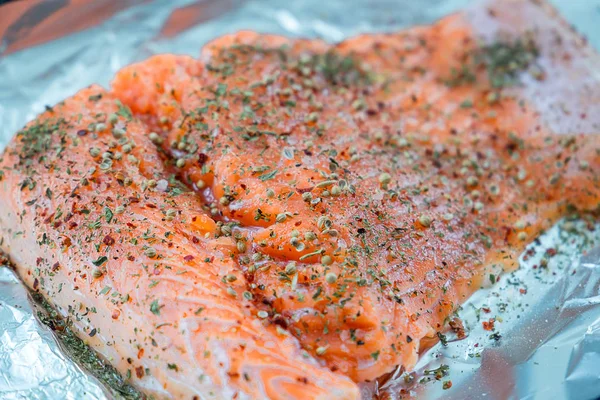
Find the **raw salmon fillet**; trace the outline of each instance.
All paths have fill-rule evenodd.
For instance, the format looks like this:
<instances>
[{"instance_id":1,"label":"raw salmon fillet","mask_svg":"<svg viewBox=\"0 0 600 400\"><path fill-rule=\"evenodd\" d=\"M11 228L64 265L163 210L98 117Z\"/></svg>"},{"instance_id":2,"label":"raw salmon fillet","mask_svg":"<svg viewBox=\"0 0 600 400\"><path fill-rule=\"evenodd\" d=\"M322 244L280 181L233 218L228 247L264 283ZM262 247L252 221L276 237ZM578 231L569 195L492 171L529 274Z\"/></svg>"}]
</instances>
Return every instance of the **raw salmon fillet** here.
<instances>
[{"instance_id":1,"label":"raw salmon fillet","mask_svg":"<svg viewBox=\"0 0 600 400\"><path fill-rule=\"evenodd\" d=\"M362 35L336 45L243 31L206 44L199 59L172 55L157 56L119 71L108 91L94 85L48 110L18 133L0 160L0 247L10 256L24 282L41 293L66 317L71 319L80 336L144 392L158 398L359 399L358 383L373 380L401 366L410 371L421 350L445 330L455 311L474 291L517 266L519 252L536 236L569 212L596 212L600 203L600 114L592 112L600 103L600 80L593 74L600 58L543 2L506 1L485 2L433 24L396 33Z\"/></svg>"}]
</instances>

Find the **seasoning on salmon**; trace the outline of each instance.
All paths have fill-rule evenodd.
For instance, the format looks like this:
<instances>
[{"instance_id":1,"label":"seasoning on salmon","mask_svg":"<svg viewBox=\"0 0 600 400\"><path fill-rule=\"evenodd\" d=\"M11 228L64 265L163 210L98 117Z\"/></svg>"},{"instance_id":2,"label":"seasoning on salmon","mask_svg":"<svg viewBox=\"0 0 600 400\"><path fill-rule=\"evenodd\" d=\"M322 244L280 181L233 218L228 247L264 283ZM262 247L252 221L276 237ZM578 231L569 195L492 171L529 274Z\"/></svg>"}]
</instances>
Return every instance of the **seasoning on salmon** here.
<instances>
[{"instance_id":1,"label":"seasoning on salmon","mask_svg":"<svg viewBox=\"0 0 600 400\"><path fill-rule=\"evenodd\" d=\"M469 14L457 14L435 24L392 34L363 35L333 46L317 40L291 40L278 36L242 32L215 40L205 47L199 60L164 54L119 71L109 92L92 86L46 112L18 133L0 162L3 173L0 220L4 248L27 284L34 285L64 313L74 318L81 335L96 332L88 340L122 372L133 371L134 384L160 397L187 398L359 398L357 382L373 380L400 366L411 369L425 340L442 336L450 316L488 277L516 267L518 255L529 241L570 211L594 212L600 203L600 142L593 132L594 121L571 115L572 125L550 118L558 112L531 98L528 88L555 83L543 81L561 68L540 69L548 49L540 32L483 46L476 41L477 25L469 24ZM512 18L512 7L502 2L494 18ZM543 6L522 3L527 12L544 15ZM562 130L564 126L586 126L580 132Z\"/></svg>"}]
</instances>

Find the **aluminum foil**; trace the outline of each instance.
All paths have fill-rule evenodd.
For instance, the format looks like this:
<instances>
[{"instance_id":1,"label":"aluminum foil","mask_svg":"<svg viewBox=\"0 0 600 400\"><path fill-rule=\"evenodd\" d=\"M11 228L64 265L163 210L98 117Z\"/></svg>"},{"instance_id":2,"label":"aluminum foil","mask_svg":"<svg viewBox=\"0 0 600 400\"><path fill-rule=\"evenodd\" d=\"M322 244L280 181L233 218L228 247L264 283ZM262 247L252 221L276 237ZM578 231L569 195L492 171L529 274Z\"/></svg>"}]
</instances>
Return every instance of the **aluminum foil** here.
<instances>
[{"instance_id":1,"label":"aluminum foil","mask_svg":"<svg viewBox=\"0 0 600 400\"><path fill-rule=\"evenodd\" d=\"M396 378L382 387L396 399L402 391L427 399L572 399L580 400L600 398L600 224L578 220L570 221L563 220L531 244L520 258L520 268L513 273L501 275L495 285L475 293L458 314L464 325L468 337L462 340L448 335L446 347L440 343L429 351L420 361L414 373ZM434 371L448 365L448 376L436 379ZM452 382L451 388L444 390L444 382Z\"/></svg>"},{"instance_id":2,"label":"aluminum foil","mask_svg":"<svg viewBox=\"0 0 600 400\"><path fill-rule=\"evenodd\" d=\"M469 0L355 0L337 1L307 0L294 2L282 0L145 1L139 0L54 1L31 0L0 6L0 150L17 130L49 104L54 104L92 82L106 85L117 70L130 63L163 52L197 55L202 44L215 37L241 29L250 29L293 36L318 37L334 42L361 32L399 29L410 25L430 22L467 4ZM486 399L600 399L600 225L581 220L569 221L563 220L540 238L522 255L520 270L501 276L495 285L477 292L459 311L467 337L461 340L451 333L423 356L415 372L408 374L397 373L388 380L362 387L363 398ZM116 395L67 356L51 330L40 323L26 290L8 268L0 266L0 399L109 399ZM555 6L600 49L600 31L596 27L600 14L600 0L567 1L555 0Z\"/></svg>"},{"instance_id":3,"label":"aluminum foil","mask_svg":"<svg viewBox=\"0 0 600 400\"><path fill-rule=\"evenodd\" d=\"M36 311L31 305L26 289L8 268L0 266L0 398L4 400L15 399L106 399L105 390L94 377L86 373L65 355L49 328L39 323Z\"/></svg>"}]
</instances>

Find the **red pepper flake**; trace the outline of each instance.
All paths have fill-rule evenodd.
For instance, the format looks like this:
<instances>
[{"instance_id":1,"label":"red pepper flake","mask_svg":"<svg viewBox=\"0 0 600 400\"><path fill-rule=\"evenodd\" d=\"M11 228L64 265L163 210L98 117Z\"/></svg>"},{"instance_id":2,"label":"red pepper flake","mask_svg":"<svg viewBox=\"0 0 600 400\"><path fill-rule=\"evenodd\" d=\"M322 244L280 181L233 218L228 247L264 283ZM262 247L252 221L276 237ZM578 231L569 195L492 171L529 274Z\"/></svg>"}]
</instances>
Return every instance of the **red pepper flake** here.
<instances>
[{"instance_id":1,"label":"red pepper flake","mask_svg":"<svg viewBox=\"0 0 600 400\"><path fill-rule=\"evenodd\" d=\"M143 378L144 374L144 370L143 367L139 366L141 367L136 367L135 370L137 378L139 379Z\"/></svg>"},{"instance_id":2,"label":"red pepper flake","mask_svg":"<svg viewBox=\"0 0 600 400\"><path fill-rule=\"evenodd\" d=\"M195 244L201 243L200 242L199 238L195 237L197 236L194 236L192 238L192 242Z\"/></svg>"},{"instance_id":3,"label":"red pepper flake","mask_svg":"<svg viewBox=\"0 0 600 400\"><path fill-rule=\"evenodd\" d=\"M103 240L103 243L108 246L111 246L115 243L115 239L110 236L111 235L106 235Z\"/></svg>"},{"instance_id":4,"label":"red pepper flake","mask_svg":"<svg viewBox=\"0 0 600 400\"><path fill-rule=\"evenodd\" d=\"M141 359L143 357L144 353L144 349L142 348L140 349L139 350L137 356L138 359Z\"/></svg>"},{"instance_id":5,"label":"red pepper flake","mask_svg":"<svg viewBox=\"0 0 600 400\"><path fill-rule=\"evenodd\" d=\"M466 334L462 320L458 318L454 318L449 321L449 324L451 328L456 334L458 339L461 340L465 338Z\"/></svg>"},{"instance_id":6,"label":"red pepper flake","mask_svg":"<svg viewBox=\"0 0 600 400\"><path fill-rule=\"evenodd\" d=\"M67 248L71 246L72 245L72 241L71 241L70 237L65 237L62 241L62 246Z\"/></svg>"},{"instance_id":7,"label":"red pepper flake","mask_svg":"<svg viewBox=\"0 0 600 400\"><path fill-rule=\"evenodd\" d=\"M52 267L51 270L54 272L58 271L60 269L60 265L57 261Z\"/></svg>"},{"instance_id":8,"label":"red pepper flake","mask_svg":"<svg viewBox=\"0 0 600 400\"><path fill-rule=\"evenodd\" d=\"M491 309L486 307L483 307L480 309L486 313L490 313L491 311Z\"/></svg>"},{"instance_id":9,"label":"red pepper flake","mask_svg":"<svg viewBox=\"0 0 600 400\"><path fill-rule=\"evenodd\" d=\"M494 328L495 318L490 318L488 322L484 321L482 323L484 330L488 331L492 331Z\"/></svg>"},{"instance_id":10,"label":"red pepper flake","mask_svg":"<svg viewBox=\"0 0 600 400\"><path fill-rule=\"evenodd\" d=\"M37 278L35 278L33 284L33 289L36 290L37 290L39 286L39 282Z\"/></svg>"},{"instance_id":11,"label":"red pepper flake","mask_svg":"<svg viewBox=\"0 0 600 400\"><path fill-rule=\"evenodd\" d=\"M555 256L557 254L557 250L553 248L548 248L550 249L547 249L545 253L550 257Z\"/></svg>"},{"instance_id":12,"label":"red pepper flake","mask_svg":"<svg viewBox=\"0 0 600 400\"><path fill-rule=\"evenodd\" d=\"M198 156L198 165L202 167L207 161L208 160L208 156L204 153L199 153Z\"/></svg>"},{"instance_id":13,"label":"red pepper flake","mask_svg":"<svg viewBox=\"0 0 600 400\"><path fill-rule=\"evenodd\" d=\"M111 315L112 319L116 320L118 319L120 315L120 311L118 310L114 310Z\"/></svg>"},{"instance_id":14,"label":"red pepper flake","mask_svg":"<svg viewBox=\"0 0 600 400\"><path fill-rule=\"evenodd\" d=\"M449 381L444 381L443 384L443 389L446 390L451 388L452 386L452 381L448 380Z\"/></svg>"},{"instance_id":15,"label":"red pepper flake","mask_svg":"<svg viewBox=\"0 0 600 400\"><path fill-rule=\"evenodd\" d=\"M184 258L184 259L186 262L190 262L194 260L194 256L192 255L186 255Z\"/></svg>"},{"instance_id":16,"label":"red pepper flake","mask_svg":"<svg viewBox=\"0 0 600 400\"><path fill-rule=\"evenodd\" d=\"M527 293L527 290L523 288L521 288L520 287L519 292L524 295L525 294Z\"/></svg>"}]
</instances>

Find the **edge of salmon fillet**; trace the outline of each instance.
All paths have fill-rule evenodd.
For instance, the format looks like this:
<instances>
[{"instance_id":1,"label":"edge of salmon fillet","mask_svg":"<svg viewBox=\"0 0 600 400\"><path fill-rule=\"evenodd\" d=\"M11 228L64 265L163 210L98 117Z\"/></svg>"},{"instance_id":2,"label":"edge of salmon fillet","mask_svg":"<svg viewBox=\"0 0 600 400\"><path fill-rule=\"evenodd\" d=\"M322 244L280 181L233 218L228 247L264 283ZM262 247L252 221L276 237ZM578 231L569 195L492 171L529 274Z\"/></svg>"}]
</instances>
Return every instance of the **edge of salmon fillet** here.
<instances>
[{"instance_id":1,"label":"edge of salmon fillet","mask_svg":"<svg viewBox=\"0 0 600 400\"><path fill-rule=\"evenodd\" d=\"M503 93L512 93L527 100L527 105L536 108L540 125L545 124L553 134L590 133L596 132L599 119L595 115L585 117L568 110L561 97L553 91L575 90L578 96L589 92L593 95L600 93L598 80L590 79L587 72L591 67L591 62L599 56L574 32L568 26L547 4L525 0L496 2L491 1L478 3L470 9L445 17L442 31L451 36L454 28L460 30L466 21L476 20L476 26L470 25L476 37L487 36L488 42L494 38L509 42L525 34L533 34L540 54L536 61L541 65L543 75L537 77L527 73L520 74L521 84L514 88L502 88ZM185 75L188 62L193 65L193 60L176 56L156 56L136 69L136 65L126 68L128 73L140 74L143 78L130 80L117 78L113 83L113 90L117 90L125 103L129 104L135 111L144 114L161 102L151 86L153 71L145 70L149 66L155 67L157 76L167 75L173 61L177 72L168 77L166 87L176 87L180 72ZM330 49L339 50L343 53L347 50L369 50L379 39L383 42L395 37L394 33L365 34L350 38L330 47L322 41L316 40L308 42L304 39L293 40L279 35L261 34L248 31L242 31L215 39L204 46L200 58L202 64L207 64L221 49L238 44L251 45L263 39L272 47L299 42L311 49ZM584 49L586 54L583 61L577 63L562 59L567 46ZM516 28L511 25L511 19L518 18L531 18L535 23ZM564 29L565 51L554 47L555 34L562 34ZM135 91L145 87L152 94L149 101L135 97ZM414 357L405 356L406 366L410 368L416 359L416 345ZM567 73L571 73L577 84L569 84L569 80L562 78ZM489 28L493 35L481 35L479 31L485 32ZM430 346L431 342L424 337L425 347ZM176 98L183 95L175 88ZM555 96L542 96L543 91ZM575 109L579 103L572 102L571 106ZM515 250L514 258L518 257L518 250ZM369 380L377 375L370 373ZM580 102L585 102L586 98L580 98Z\"/></svg>"},{"instance_id":2,"label":"edge of salmon fillet","mask_svg":"<svg viewBox=\"0 0 600 400\"><path fill-rule=\"evenodd\" d=\"M568 24L546 3L538 1L518 0L519 1L505 0L501 1L486 1L458 14L471 23L476 33L488 39L496 39L501 32L516 35L532 29L537 30L535 37L541 53L540 62L547 79L540 81L523 75L524 86L519 94L524 97L540 111L540 117L554 133L570 133L574 132L591 133L600 131L600 114L593 114L594 107L600 104L600 78L593 65L599 65L600 57L585 41L569 28ZM94 347L106 356L111 354L104 343L94 343ZM26 270L28 266L18 265L17 269ZM525 21L524 27L514 21ZM581 57L572 57L577 53L581 53ZM557 37L561 39L559 43Z\"/></svg>"},{"instance_id":3,"label":"edge of salmon fillet","mask_svg":"<svg viewBox=\"0 0 600 400\"><path fill-rule=\"evenodd\" d=\"M539 52L538 63L542 70L543 76L541 80L524 73L521 78L523 84L519 89L519 95L536 108L540 118L554 134L573 133L596 134L600 133L600 113L596 112L600 104L600 53L564 19L558 11L545 0L483 0L475 3L462 12L463 18L471 24L476 35L490 42L506 37L519 37L529 32L533 33Z\"/></svg>"},{"instance_id":4,"label":"edge of salmon fillet","mask_svg":"<svg viewBox=\"0 0 600 400\"><path fill-rule=\"evenodd\" d=\"M233 267L229 257L235 246L230 240L205 240L204 233L214 229L214 222L203 219L199 200L188 192L168 196L158 191L145 192L152 177L165 175L159 156L143 127L123 108L118 108L113 96L96 85L83 90L33 121L17 140L10 142L0 164L7 171L1 181L0 211L1 249L8 254L22 280L49 300L61 315L72 320L77 334L144 392L160 398L200 398L211 393L218 398L296 397L303 392L315 398L353 399L358 397L358 387L346 377L321 368L312 358L304 354L295 341L249 317L247 300L240 300L231 294L232 286L220 281L218 271ZM114 173L97 175L99 155L92 150L113 140L106 125L97 129L96 114L119 112L118 125L128 119L127 131L114 148L125 153L124 157L109 158ZM162 209L167 204L193 223L167 223ZM72 114L65 124L57 123L55 115L63 109ZM241 277L235 284L238 290L246 286ZM132 149L124 150L129 141L136 142ZM245 376L230 376L231 371ZM81 147L80 153L70 146ZM275 371L286 373L278 377Z\"/></svg>"}]
</instances>

